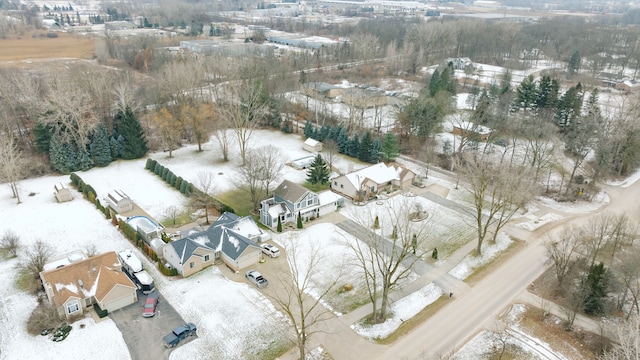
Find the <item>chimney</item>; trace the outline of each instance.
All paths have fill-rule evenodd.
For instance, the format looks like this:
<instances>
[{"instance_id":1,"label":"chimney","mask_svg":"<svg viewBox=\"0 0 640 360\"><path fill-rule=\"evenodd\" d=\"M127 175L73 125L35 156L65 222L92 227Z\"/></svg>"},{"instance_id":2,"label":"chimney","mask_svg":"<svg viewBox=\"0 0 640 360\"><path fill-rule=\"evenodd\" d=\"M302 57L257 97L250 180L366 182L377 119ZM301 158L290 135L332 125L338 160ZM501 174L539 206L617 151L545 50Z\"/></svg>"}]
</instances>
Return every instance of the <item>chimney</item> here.
<instances>
[{"instance_id":1,"label":"chimney","mask_svg":"<svg viewBox=\"0 0 640 360\"><path fill-rule=\"evenodd\" d=\"M78 283L81 289L82 288L84 287L83 281L80 279L78 279Z\"/></svg>"}]
</instances>

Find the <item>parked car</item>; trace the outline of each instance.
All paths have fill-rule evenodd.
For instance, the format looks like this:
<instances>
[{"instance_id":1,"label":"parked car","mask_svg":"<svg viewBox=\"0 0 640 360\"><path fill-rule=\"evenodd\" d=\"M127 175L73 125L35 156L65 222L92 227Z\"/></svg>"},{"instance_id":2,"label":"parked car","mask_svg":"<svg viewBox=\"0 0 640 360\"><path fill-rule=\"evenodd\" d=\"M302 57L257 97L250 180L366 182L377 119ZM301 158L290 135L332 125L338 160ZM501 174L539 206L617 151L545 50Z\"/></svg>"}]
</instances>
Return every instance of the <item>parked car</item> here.
<instances>
[{"instance_id":1,"label":"parked car","mask_svg":"<svg viewBox=\"0 0 640 360\"><path fill-rule=\"evenodd\" d=\"M144 305L143 304L143 309L142 316L145 317L152 317L156 314L157 306L159 302L159 293L156 291L152 291L152 292L148 294Z\"/></svg>"},{"instance_id":2,"label":"parked car","mask_svg":"<svg viewBox=\"0 0 640 360\"><path fill-rule=\"evenodd\" d=\"M268 285L268 281L257 271L253 270L250 270L246 272L245 276L248 280L252 282L259 288L264 288Z\"/></svg>"},{"instance_id":3,"label":"parked car","mask_svg":"<svg viewBox=\"0 0 640 360\"><path fill-rule=\"evenodd\" d=\"M177 346L179 342L187 337L196 335L196 326L192 323L187 323L176 328L170 333L163 337L163 342L166 348L171 348Z\"/></svg>"},{"instance_id":4,"label":"parked car","mask_svg":"<svg viewBox=\"0 0 640 360\"><path fill-rule=\"evenodd\" d=\"M280 251L276 246L269 244L263 244L261 245L262 249L262 252L272 258L276 258L280 255Z\"/></svg>"}]
</instances>

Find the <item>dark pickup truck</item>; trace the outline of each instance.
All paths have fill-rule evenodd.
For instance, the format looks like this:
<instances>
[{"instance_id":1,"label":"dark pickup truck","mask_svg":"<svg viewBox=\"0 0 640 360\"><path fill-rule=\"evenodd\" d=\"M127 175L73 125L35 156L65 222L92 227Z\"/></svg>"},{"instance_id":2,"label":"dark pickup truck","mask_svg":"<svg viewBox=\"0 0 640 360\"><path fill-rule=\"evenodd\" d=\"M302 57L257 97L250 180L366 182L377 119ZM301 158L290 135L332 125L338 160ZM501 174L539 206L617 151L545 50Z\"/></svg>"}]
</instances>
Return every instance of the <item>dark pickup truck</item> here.
<instances>
[{"instance_id":1,"label":"dark pickup truck","mask_svg":"<svg viewBox=\"0 0 640 360\"><path fill-rule=\"evenodd\" d=\"M194 336L196 333L196 326L192 323L188 323L175 328L172 332L167 335L163 337L163 342L166 348L171 348L177 346L179 342L189 336Z\"/></svg>"}]
</instances>

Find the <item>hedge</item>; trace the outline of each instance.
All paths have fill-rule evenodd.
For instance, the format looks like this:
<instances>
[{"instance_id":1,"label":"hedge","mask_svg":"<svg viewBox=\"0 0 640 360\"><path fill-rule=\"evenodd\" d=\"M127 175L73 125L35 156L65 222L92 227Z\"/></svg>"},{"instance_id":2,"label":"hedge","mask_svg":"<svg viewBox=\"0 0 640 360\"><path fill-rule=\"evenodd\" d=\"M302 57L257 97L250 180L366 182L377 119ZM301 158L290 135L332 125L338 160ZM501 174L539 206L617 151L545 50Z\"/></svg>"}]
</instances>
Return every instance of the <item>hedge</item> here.
<instances>
[{"instance_id":1,"label":"hedge","mask_svg":"<svg viewBox=\"0 0 640 360\"><path fill-rule=\"evenodd\" d=\"M169 269L161 262L163 261L158 260L158 267L161 273L166 276L176 276L179 274L178 273L177 269L173 268Z\"/></svg>"},{"instance_id":2,"label":"hedge","mask_svg":"<svg viewBox=\"0 0 640 360\"><path fill-rule=\"evenodd\" d=\"M108 310L105 310L101 309L97 303L94 303L93 306L94 309L99 317L99 318L103 318L107 316L108 316Z\"/></svg>"}]
</instances>

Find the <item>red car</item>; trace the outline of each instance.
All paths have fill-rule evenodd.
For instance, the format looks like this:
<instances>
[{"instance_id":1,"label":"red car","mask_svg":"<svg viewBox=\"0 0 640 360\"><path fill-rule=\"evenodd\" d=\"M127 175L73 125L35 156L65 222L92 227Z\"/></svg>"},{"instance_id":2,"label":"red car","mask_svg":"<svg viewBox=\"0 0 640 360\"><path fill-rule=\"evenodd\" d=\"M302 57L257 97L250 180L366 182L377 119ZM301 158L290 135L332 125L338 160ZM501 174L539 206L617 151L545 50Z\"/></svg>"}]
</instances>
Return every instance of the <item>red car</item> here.
<instances>
[{"instance_id":1,"label":"red car","mask_svg":"<svg viewBox=\"0 0 640 360\"><path fill-rule=\"evenodd\" d=\"M154 291L148 294L144 305L143 308L142 316L145 317L153 317L156 313L157 307L159 300L159 295L157 291Z\"/></svg>"}]
</instances>

